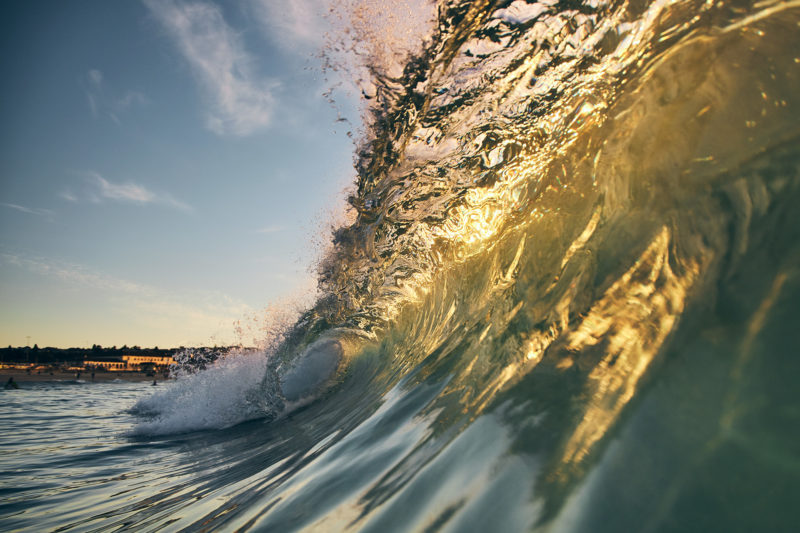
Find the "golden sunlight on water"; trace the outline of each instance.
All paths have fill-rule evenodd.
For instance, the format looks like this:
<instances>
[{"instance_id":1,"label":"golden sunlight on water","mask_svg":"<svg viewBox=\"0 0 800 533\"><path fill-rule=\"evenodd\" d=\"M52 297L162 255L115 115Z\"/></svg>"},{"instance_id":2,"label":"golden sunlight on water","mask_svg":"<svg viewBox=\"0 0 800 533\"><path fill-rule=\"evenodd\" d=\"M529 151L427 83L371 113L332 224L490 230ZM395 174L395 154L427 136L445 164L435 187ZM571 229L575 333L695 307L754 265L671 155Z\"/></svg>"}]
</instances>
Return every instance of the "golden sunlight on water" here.
<instances>
[{"instance_id":1,"label":"golden sunlight on water","mask_svg":"<svg viewBox=\"0 0 800 533\"><path fill-rule=\"evenodd\" d=\"M599 345L602 354L589 373L586 388L590 397L580 423L565 445L562 461L565 465L580 461L605 434L634 395L640 381L683 311L687 293L699 274L703 258L684 263L682 274L676 275L670 266L670 231L664 227L632 267L618 281L613 284L568 337L568 349L576 353L575 365L583 365L585 360L597 357L587 348Z\"/></svg>"}]
</instances>

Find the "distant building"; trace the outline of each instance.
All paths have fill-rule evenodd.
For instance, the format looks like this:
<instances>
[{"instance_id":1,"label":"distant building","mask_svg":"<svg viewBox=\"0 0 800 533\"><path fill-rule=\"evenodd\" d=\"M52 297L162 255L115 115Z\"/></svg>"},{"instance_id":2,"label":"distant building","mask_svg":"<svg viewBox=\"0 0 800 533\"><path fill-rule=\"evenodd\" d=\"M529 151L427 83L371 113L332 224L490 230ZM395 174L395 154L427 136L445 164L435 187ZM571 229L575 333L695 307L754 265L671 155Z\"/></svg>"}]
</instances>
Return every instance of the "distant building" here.
<instances>
[{"instance_id":1,"label":"distant building","mask_svg":"<svg viewBox=\"0 0 800 533\"><path fill-rule=\"evenodd\" d=\"M160 370L165 369L174 362L173 358L168 356L145 356L123 355L121 359L111 360L88 360L84 361L84 367L104 368L111 371L127 371Z\"/></svg>"},{"instance_id":2,"label":"distant building","mask_svg":"<svg viewBox=\"0 0 800 533\"><path fill-rule=\"evenodd\" d=\"M126 363L118 361L92 361L88 360L84 362L85 367L104 368L111 371L122 371L126 370Z\"/></svg>"}]
</instances>

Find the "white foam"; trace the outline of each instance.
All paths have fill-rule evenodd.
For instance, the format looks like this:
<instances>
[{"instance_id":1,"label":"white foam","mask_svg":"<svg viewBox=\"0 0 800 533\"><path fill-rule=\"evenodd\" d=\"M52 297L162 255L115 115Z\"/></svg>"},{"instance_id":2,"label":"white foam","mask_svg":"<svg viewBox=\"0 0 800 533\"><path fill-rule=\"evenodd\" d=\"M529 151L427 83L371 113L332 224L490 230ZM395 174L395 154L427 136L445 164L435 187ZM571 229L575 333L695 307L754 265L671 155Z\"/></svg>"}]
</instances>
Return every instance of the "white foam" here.
<instances>
[{"instance_id":1,"label":"white foam","mask_svg":"<svg viewBox=\"0 0 800 533\"><path fill-rule=\"evenodd\" d=\"M545 3L538 3L530 4L522 0L516 0L505 8L497 10L494 14L494 17L515 24L523 24L539 16L550 7Z\"/></svg>"},{"instance_id":2,"label":"white foam","mask_svg":"<svg viewBox=\"0 0 800 533\"><path fill-rule=\"evenodd\" d=\"M435 0L340 0L331 2L327 18L332 30L327 34L325 47L322 53L328 75L338 71L344 74L336 83L344 87L346 92L355 89L355 94L362 94L371 99L377 94L377 80L373 78L375 73L394 79L400 78L409 57L417 55L430 43L437 25L438 6ZM361 120L371 121L366 114Z\"/></svg>"},{"instance_id":3,"label":"white foam","mask_svg":"<svg viewBox=\"0 0 800 533\"><path fill-rule=\"evenodd\" d=\"M207 368L197 373L180 375L175 381L159 383L152 394L138 401L131 410L143 418L130 431L134 435L154 435L178 433L206 429L221 429L247 420L261 417L266 414L253 399L259 391L267 363L267 356L262 352L252 353L233 353L219 359Z\"/></svg>"}]
</instances>

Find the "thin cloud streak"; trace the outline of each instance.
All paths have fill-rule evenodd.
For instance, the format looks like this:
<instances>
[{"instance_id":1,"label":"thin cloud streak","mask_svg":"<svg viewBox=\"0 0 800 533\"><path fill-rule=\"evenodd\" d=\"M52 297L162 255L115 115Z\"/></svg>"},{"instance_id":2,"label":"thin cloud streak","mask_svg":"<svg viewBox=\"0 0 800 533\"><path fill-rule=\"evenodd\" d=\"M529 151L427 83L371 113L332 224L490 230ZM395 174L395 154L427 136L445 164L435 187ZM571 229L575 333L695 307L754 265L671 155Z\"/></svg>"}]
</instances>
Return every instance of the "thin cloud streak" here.
<instances>
[{"instance_id":1,"label":"thin cloud streak","mask_svg":"<svg viewBox=\"0 0 800 533\"><path fill-rule=\"evenodd\" d=\"M78 265L61 263L42 259L32 259L12 254L4 253L0 255L6 264L13 265L38 274L74 284L101 290L114 291L129 294L136 294L147 295L152 292L142 285L90 272Z\"/></svg>"},{"instance_id":2,"label":"thin cloud streak","mask_svg":"<svg viewBox=\"0 0 800 533\"><path fill-rule=\"evenodd\" d=\"M183 57L187 60L210 100L210 107L206 122L207 128L219 135L245 136L268 126L271 122L274 100L271 92L277 85L257 76L251 68L253 60L246 50L240 37L226 22L219 8L215 5L205 2L181 2L170 0L143 0L145 4L174 40Z\"/></svg>"},{"instance_id":3,"label":"thin cloud streak","mask_svg":"<svg viewBox=\"0 0 800 533\"><path fill-rule=\"evenodd\" d=\"M2 206L22 212L27 214L31 214L39 216L43 216L49 218L53 217L55 213L51 210L39 208L31 208L15 204L7 203L0 203Z\"/></svg>"},{"instance_id":4,"label":"thin cloud streak","mask_svg":"<svg viewBox=\"0 0 800 533\"><path fill-rule=\"evenodd\" d=\"M156 199L154 194L143 187L134 183L118 184L113 184L108 181L99 175L94 175L100 188L100 192L101 196L107 198L115 200L123 200L138 203L153 203Z\"/></svg>"},{"instance_id":5,"label":"thin cloud streak","mask_svg":"<svg viewBox=\"0 0 800 533\"><path fill-rule=\"evenodd\" d=\"M187 212L193 211L192 207L166 193L157 193L149 190L143 186L132 182L124 183L114 183L106 179L96 172L89 172L90 182L95 188L89 195L89 200L98 203L106 199L143 205L154 204L170 207ZM70 193L62 193L62 197L68 200L75 197Z\"/></svg>"},{"instance_id":6,"label":"thin cloud streak","mask_svg":"<svg viewBox=\"0 0 800 533\"><path fill-rule=\"evenodd\" d=\"M68 191L62 191L58 196L65 200L73 203L77 203L78 199L72 192Z\"/></svg>"}]
</instances>

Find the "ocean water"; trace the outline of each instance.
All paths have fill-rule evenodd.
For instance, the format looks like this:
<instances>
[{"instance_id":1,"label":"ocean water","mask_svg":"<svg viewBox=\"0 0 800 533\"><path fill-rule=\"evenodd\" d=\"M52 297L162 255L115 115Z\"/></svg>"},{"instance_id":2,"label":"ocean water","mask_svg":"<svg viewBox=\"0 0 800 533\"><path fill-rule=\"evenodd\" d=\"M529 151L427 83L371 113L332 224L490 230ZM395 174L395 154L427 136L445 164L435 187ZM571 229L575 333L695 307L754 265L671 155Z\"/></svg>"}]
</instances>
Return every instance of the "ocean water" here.
<instances>
[{"instance_id":1,"label":"ocean water","mask_svg":"<svg viewBox=\"0 0 800 533\"><path fill-rule=\"evenodd\" d=\"M364 86L369 127L359 151L352 223L335 231L333 248L320 267L321 297L259 354L236 354L165 385L60 383L2 392L0 527L5 530L112 531L538 531L544 532L797 531L800 516L800 217L800 2L630 1L485 1L443 2L424 47L402 58L358 48L371 76Z\"/></svg>"}]
</instances>

